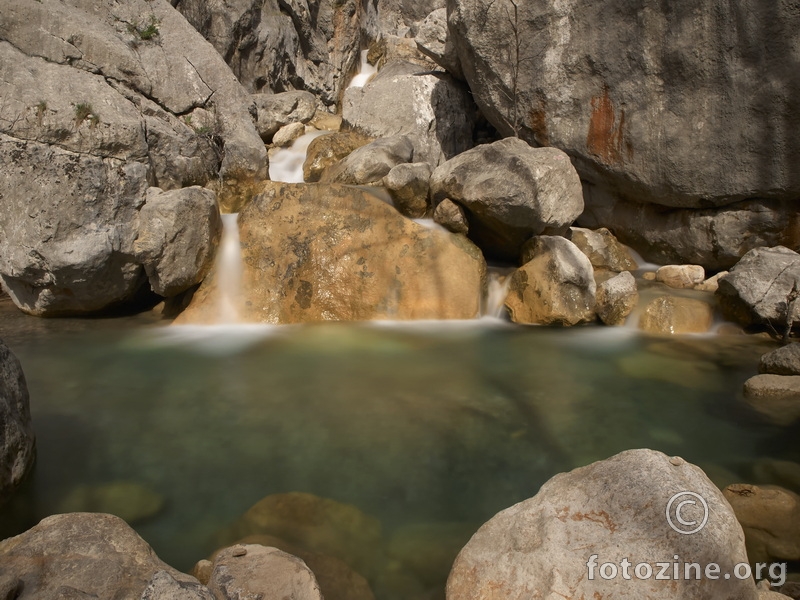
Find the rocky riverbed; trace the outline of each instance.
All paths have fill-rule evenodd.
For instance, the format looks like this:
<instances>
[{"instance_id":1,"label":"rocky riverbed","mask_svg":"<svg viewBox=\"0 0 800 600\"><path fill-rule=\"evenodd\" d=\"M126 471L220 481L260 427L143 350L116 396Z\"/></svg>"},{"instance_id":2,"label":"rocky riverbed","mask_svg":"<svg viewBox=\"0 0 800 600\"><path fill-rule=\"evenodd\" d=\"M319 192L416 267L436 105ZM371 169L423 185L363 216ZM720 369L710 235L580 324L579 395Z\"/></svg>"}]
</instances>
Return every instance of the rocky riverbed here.
<instances>
[{"instance_id":1,"label":"rocky riverbed","mask_svg":"<svg viewBox=\"0 0 800 600\"><path fill-rule=\"evenodd\" d=\"M800 549L797 427L800 422L800 212L799 11L791 1L769 5L748 0L676 8L650 0L579 3L548 0L195 1L0 0L0 435L0 575L0 598L438 598L507 597L754 598L771 594L762 576L666 583L588 578L579 548L619 563L613 545L654 553L720 564L783 564L782 591L796 598ZM700 538L673 535L648 511L679 487L692 488L710 504L710 527Z\"/></svg>"}]
</instances>

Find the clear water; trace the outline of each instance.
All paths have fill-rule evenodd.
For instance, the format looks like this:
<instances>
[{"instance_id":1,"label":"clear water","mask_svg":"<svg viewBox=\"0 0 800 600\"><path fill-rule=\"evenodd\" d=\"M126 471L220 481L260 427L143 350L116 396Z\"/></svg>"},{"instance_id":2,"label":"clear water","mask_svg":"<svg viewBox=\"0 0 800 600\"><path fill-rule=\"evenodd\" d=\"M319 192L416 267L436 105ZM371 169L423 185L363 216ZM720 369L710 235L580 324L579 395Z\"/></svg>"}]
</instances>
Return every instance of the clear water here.
<instances>
[{"instance_id":1,"label":"clear water","mask_svg":"<svg viewBox=\"0 0 800 600\"><path fill-rule=\"evenodd\" d=\"M646 338L628 329L579 328L567 331L536 327L499 326L494 320L455 324L371 325L338 324L298 327L166 328L152 316L111 320L43 320L21 316L5 302L0 304L0 335L20 358L29 383L39 459L33 476L12 504L0 509L0 537L20 532L52 512L73 486L123 480L141 483L167 498L164 511L135 527L165 561L185 571L214 550L220 533L255 502L270 494L301 491L352 504L381 521L386 548L399 532L439 525L471 532L496 512L534 494L554 474L635 447L650 447L681 456L714 472L747 479L755 460L766 457L800 460L796 431L761 424L740 401L741 384L756 371L757 358L770 344L746 337ZM419 585L440 597L448 568L446 564ZM405 597L391 582L372 581L378 600ZM441 541L432 534L419 544L435 545Z\"/></svg>"}]
</instances>

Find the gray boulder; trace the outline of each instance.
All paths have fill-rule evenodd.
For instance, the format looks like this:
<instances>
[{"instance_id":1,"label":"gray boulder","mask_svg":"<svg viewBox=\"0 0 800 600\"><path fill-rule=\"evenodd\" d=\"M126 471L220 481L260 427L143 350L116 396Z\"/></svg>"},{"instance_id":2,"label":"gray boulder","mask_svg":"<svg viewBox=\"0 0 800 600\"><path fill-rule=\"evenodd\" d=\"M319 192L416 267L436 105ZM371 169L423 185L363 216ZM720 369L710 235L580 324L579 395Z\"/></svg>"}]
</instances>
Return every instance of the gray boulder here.
<instances>
[{"instance_id":1,"label":"gray boulder","mask_svg":"<svg viewBox=\"0 0 800 600\"><path fill-rule=\"evenodd\" d=\"M140 211L140 221L139 234L133 245L136 258L143 265L151 287L157 294L167 297L175 296L200 283L211 268L218 243L221 236L222 224L214 193L198 186L165 192L155 187L148 190L147 199Z\"/></svg>"},{"instance_id":2,"label":"gray boulder","mask_svg":"<svg viewBox=\"0 0 800 600\"><path fill-rule=\"evenodd\" d=\"M256 110L255 124L259 134L265 142L269 142L274 134L283 126L293 123L307 123L314 117L316 110L316 100L311 92L303 91L294 91L275 94L268 94L262 93L253 95L252 100Z\"/></svg>"},{"instance_id":3,"label":"gray boulder","mask_svg":"<svg viewBox=\"0 0 800 600\"><path fill-rule=\"evenodd\" d=\"M32 427L28 391L23 371L17 358L0 339L0 505L4 502L22 480L33 465L35 456L35 439Z\"/></svg>"},{"instance_id":4,"label":"gray boulder","mask_svg":"<svg viewBox=\"0 0 800 600\"><path fill-rule=\"evenodd\" d=\"M769 324L782 330L792 323L800 321L800 302L796 301L800 291L800 254L779 245L773 248L760 248L749 251L731 270L728 275L719 279L716 295L724 316L728 319L746 325Z\"/></svg>"},{"instance_id":5,"label":"gray boulder","mask_svg":"<svg viewBox=\"0 0 800 600\"><path fill-rule=\"evenodd\" d=\"M639 297L636 280L628 270L609 278L597 285L596 296L596 312L601 321L607 325L623 325L627 317L631 314L638 304Z\"/></svg>"},{"instance_id":6,"label":"gray boulder","mask_svg":"<svg viewBox=\"0 0 800 600\"><path fill-rule=\"evenodd\" d=\"M569 231L569 238L590 260L594 269L602 269L617 272L635 270L638 266L630 251L616 239L614 235L606 228L601 228L595 231L588 229L576 227L571 227Z\"/></svg>"},{"instance_id":7,"label":"gray boulder","mask_svg":"<svg viewBox=\"0 0 800 600\"><path fill-rule=\"evenodd\" d=\"M763 374L788 375L800 375L800 343L791 343L787 345L767 353L761 357L759 367L759 372Z\"/></svg>"},{"instance_id":8,"label":"gray boulder","mask_svg":"<svg viewBox=\"0 0 800 600\"><path fill-rule=\"evenodd\" d=\"M434 206L446 197L466 208L469 221L470 237L488 256L517 261L524 241L543 233L565 231L583 210L583 200L580 180L567 155L555 148L533 148L521 140L514 138L508 138L489 144L482 145L461 154L436 168L431 179L431 194Z\"/></svg>"},{"instance_id":9,"label":"gray boulder","mask_svg":"<svg viewBox=\"0 0 800 600\"><path fill-rule=\"evenodd\" d=\"M593 320L595 316L596 286L592 266L587 257L570 241L558 236L540 236L534 239L531 254L532 258L513 273L505 303L510 312L512 321L519 323L570 326Z\"/></svg>"},{"instance_id":10,"label":"gray boulder","mask_svg":"<svg viewBox=\"0 0 800 600\"><path fill-rule=\"evenodd\" d=\"M155 573L143 593L140 600L216 600L209 590L204 586L197 582L177 581L169 572L161 570Z\"/></svg>"},{"instance_id":11,"label":"gray boulder","mask_svg":"<svg viewBox=\"0 0 800 600\"><path fill-rule=\"evenodd\" d=\"M394 136L376 140L358 148L324 173L321 180L325 183L338 183L362 185L380 182L397 165L411 162L414 152L413 144L408 136Z\"/></svg>"},{"instance_id":12,"label":"gray boulder","mask_svg":"<svg viewBox=\"0 0 800 600\"><path fill-rule=\"evenodd\" d=\"M800 13L792 3L766 4L758 0L740 0L723 8L712 0L682 6L650 0L603 0L596 2L555 2L548 0L450 0L448 8L449 29L466 78L483 113L504 136L517 133L529 142L561 148L574 158L582 178L610 189L628 199L676 207L709 208L751 198L796 200L800 194L800 178L791 166L800 162L800 142L794 132L800 128L800 77L796 60L785 59L800 52Z\"/></svg>"},{"instance_id":13,"label":"gray boulder","mask_svg":"<svg viewBox=\"0 0 800 600\"><path fill-rule=\"evenodd\" d=\"M465 87L443 73L431 72L411 63L397 61L387 64L364 88L349 88L345 93L342 106L342 112L344 124L369 136L378 137L408 135L414 142L414 162L429 162L434 167L472 147L476 109Z\"/></svg>"},{"instance_id":14,"label":"gray boulder","mask_svg":"<svg viewBox=\"0 0 800 600\"><path fill-rule=\"evenodd\" d=\"M536 496L498 513L478 530L456 559L447 582L447 600L547 598L612 598L620 600L718 600L756 600L757 593L753 580L721 576L748 559L742 529L724 496L699 468L677 457L670 458L657 451L631 450L553 478L542 486ZM672 498L688 490L700 496L708 506L708 520L704 528L689 536L671 529L665 513ZM703 570L709 562L720 565L720 579L684 577L684 564L679 563L681 578L657 579L657 560L668 561L669 569L676 554L682 561L698 563ZM702 521L702 505L694 498L695 505L683 506L680 515L685 521ZM605 579L612 571L608 563L615 565L616 577ZM649 562L649 577L646 568L637 566ZM636 567L643 577L637 577Z\"/></svg>"},{"instance_id":15,"label":"gray boulder","mask_svg":"<svg viewBox=\"0 0 800 600\"><path fill-rule=\"evenodd\" d=\"M432 172L430 166L426 163L410 163L395 165L384 178L383 183L391 195L394 205L402 214L411 218L421 218L427 214L429 207L429 182Z\"/></svg>"},{"instance_id":16,"label":"gray boulder","mask_svg":"<svg viewBox=\"0 0 800 600\"><path fill-rule=\"evenodd\" d=\"M231 546L218 553L213 562L212 571L208 585L217 600L238 600L246 598L257 598L261 600L323 600L318 584L314 575L302 560L275 548L253 544Z\"/></svg>"},{"instance_id":17,"label":"gray boulder","mask_svg":"<svg viewBox=\"0 0 800 600\"><path fill-rule=\"evenodd\" d=\"M306 90L330 107L337 103L346 84L346 77L357 65L363 12L356 0L310 3L300 0L173 0L173 4L184 16L213 46L225 60L241 83L251 92Z\"/></svg>"},{"instance_id":18,"label":"gray boulder","mask_svg":"<svg viewBox=\"0 0 800 600\"><path fill-rule=\"evenodd\" d=\"M440 8L433 11L420 23L415 40L418 49L452 75L458 79L463 80L463 74L456 49L448 35L447 24L447 8Z\"/></svg>"},{"instance_id":19,"label":"gray boulder","mask_svg":"<svg viewBox=\"0 0 800 600\"><path fill-rule=\"evenodd\" d=\"M368 34L374 38L392 36L404 37L413 33L423 19L434 10L444 8L447 0L376 0L369 5L369 10L374 6L374 15L370 15L375 22L369 24Z\"/></svg>"},{"instance_id":20,"label":"gray boulder","mask_svg":"<svg viewBox=\"0 0 800 600\"><path fill-rule=\"evenodd\" d=\"M729 269L748 251L757 247L782 245L795 248L800 241L795 233L800 225L800 215L790 201L747 200L718 208L685 209L664 207L635 201L622 200L594 185L584 185L586 209L577 222L582 226L591 228L609 227L623 243L636 249L644 259L657 264L698 264L712 271Z\"/></svg>"},{"instance_id":21,"label":"gray boulder","mask_svg":"<svg viewBox=\"0 0 800 600\"><path fill-rule=\"evenodd\" d=\"M4 199L0 212L0 277L17 306L34 315L86 314L131 301L148 281L132 245L139 234L139 215L148 187L157 186L165 190L206 183L219 177L225 182L257 180L266 176L266 150L251 121L249 96L213 48L167 3L142 0L89 6L77 0L22 3L0 0L0 97L0 193Z\"/></svg>"},{"instance_id":22,"label":"gray boulder","mask_svg":"<svg viewBox=\"0 0 800 600\"><path fill-rule=\"evenodd\" d=\"M48 517L26 532L0 542L0 562L3 566L3 574L16 582L18 595L11 596L19 600L61 600L65 598L117 598L134 600L140 598L156 573L162 571L180 583L198 584L197 580L173 569L158 559L150 546L143 540L120 518L110 515L95 513L70 513Z\"/></svg>"}]
</instances>

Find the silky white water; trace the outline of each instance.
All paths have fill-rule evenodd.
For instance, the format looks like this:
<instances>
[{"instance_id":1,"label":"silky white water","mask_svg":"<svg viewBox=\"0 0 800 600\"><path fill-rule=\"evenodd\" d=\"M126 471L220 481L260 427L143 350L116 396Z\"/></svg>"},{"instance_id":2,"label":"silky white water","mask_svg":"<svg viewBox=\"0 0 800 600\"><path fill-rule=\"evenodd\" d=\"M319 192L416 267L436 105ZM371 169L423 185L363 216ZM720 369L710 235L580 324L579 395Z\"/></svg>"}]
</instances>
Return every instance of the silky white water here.
<instances>
[{"instance_id":1,"label":"silky white water","mask_svg":"<svg viewBox=\"0 0 800 600\"><path fill-rule=\"evenodd\" d=\"M272 181L276 181L290 183L304 183L303 167L306 157L308 148L310 144L315 138L331 132L325 131L312 131L301 136L288 148L282 148L271 154L269 164L269 176Z\"/></svg>"},{"instance_id":2,"label":"silky white water","mask_svg":"<svg viewBox=\"0 0 800 600\"><path fill-rule=\"evenodd\" d=\"M218 285L219 303L218 324L233 324L239 322L240 318L242 270L242 263L238 224L238 213L222 214L223 230L217 260Z\"/></svg>"},{"instance_id":3,"label":"silky white water","mask_svg":"<svg viewBox=\"0 0 800 600\"><path fill-rule=\"evenodd\" d=\"M368 50L363 50L361 53L361 59L358 73L353 78L347 88L359 88L364 87L377 72L377 67L370 64L367 59Z\"/></svg>"}]
</instances>

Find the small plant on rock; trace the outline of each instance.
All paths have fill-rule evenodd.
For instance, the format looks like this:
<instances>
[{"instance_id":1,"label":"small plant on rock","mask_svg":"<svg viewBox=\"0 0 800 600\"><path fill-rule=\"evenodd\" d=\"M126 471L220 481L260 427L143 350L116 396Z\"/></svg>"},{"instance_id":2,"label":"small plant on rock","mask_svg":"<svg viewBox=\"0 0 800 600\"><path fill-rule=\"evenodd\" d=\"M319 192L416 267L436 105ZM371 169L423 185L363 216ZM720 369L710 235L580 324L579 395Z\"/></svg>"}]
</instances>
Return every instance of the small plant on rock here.
<instances>
[{"instance_id":1,"label":"small plant on rock","mask_svg":"<svg viewBox=\"0 0 800 600\"><path fill-rule=\"evenodd\" d=\"M100 121L99 117L95 113L90 103L80 103L75 106L75 128L78 129L82 123L88 119L90 123L90 127L94 128L98 125Z\"/></svg>"},{"instance_id":2,"label":"small plant on rock","mask_svg":"<svg viewBox=\"0 0 800 600\"><path fill-rule=\"evenodd\" d=\"M42 100L36 106L36 113L37 125L41 126L46 111L48 107L46 101Z\"/></svg>"},{"instance_id":3,"label":"small plant on rock","mask_svg":"<svg viewBox=\"0 0 800 600\"><path fill-rule=\"evenodd\" d=\"M128 24L128 31L133 34L138 36L141 40L148 41L159 35L159 30L158 26L160 22L154 14L150 14L149 24L142 26L136 23L132 23Z\"/></svg>"}]
</instances>

